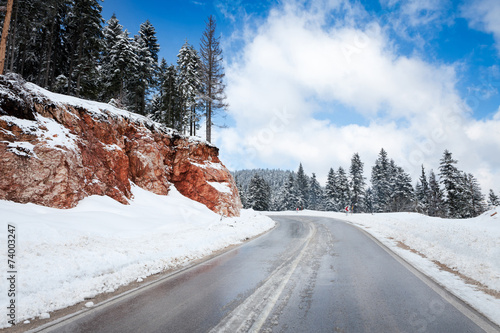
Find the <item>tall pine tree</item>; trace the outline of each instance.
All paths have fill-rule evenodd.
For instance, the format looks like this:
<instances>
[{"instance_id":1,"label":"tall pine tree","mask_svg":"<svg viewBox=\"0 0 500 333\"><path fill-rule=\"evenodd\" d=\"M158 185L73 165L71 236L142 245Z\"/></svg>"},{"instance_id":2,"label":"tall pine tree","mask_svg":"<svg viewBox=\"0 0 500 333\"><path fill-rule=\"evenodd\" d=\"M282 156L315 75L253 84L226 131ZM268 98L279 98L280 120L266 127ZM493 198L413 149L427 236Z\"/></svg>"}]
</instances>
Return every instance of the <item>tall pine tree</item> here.
<instances>
[{"instance_id":1,"label":"tall pine tree","mask_svg":"<svg viewBox=\"0 0 500 333\"><path fill-rule=\"evenodd\" d=\"M377 212L387 212L390 210L391 188L390 180L391 178L391 171L390 162L387 155L387 152L382 148L374 165L372 169L371 180L374 202L374 210Z\"/></svg>"},{"instance_id":2,"label":"tall pine tree","mask_svg":"<svg viewBox=\"0 0 500 333\"><path fill-rule=\"evenodd\" d=\"M440 178L440 182L444 187L444 202L446 211L445 212L446 217L455 218L461 218L461 199L459 190L461 178L460 171L454 165L458 162L452 158L452 153L445 149L442 159L440 161L439 174Z\"/></svg>"},{"instance_id":3,"label":"tall pine tree","mask_svg":"<svg viewBox=\"0 0 500 333\"><path fill-rule=\"evenodd\" d=\"M421 169L421 175L418 182L416 186L415 195L417 202L417 211L424 214L429 215L429 209L430 193L429 184L427 180L427 176L426 175L424 166L422 164Z\"/></svg>"},{"instance_id":4,"label":"tall pine tree","mask_svg":"<svg viewBox=\"0 0 500 333\"><path fill-rule=\"evenodd\" d=\"M365 178L363 175L363 164L358 153L355 153L351 160L350 172L351 184L351 203L353 212L362 212L366 209L364 207L365 197L365 185L366 187Z\"/></svg>"},{"instance_id":5,"label":"tall pine tree","mask_svg":"<svg viewBox=\"0 0 500 333\"><path fill-rule=\"evenodd\" d=\"M220 38L215 35L216 25L215 18L211 15L206 23L206 27L201 40L200 50L202 69L202 82L203 86L206 121L206 141L211 142L212 138L211 131L213 123L213 115L216 110L224 109L228 106L225 102L226 97L225 92L225 84L223 80L225 75L223 65L222 51L220 47Z\"/></svg>"}]
</instances>

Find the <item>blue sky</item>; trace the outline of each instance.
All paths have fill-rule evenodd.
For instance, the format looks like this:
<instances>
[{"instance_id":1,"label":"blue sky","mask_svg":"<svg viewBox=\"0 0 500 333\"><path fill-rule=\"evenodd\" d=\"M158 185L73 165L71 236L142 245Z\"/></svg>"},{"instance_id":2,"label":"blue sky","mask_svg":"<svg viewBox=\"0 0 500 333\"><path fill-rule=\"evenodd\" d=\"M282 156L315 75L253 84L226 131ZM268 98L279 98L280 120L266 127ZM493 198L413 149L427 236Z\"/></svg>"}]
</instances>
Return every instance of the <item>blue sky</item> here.
<instances>
[{"instance_id":1,"label":"blue sky","mask_svg":"<svg viewBox=\"0 0 500 333\"><path fill-rule=\"evenodd\" d=\"M462 170L473 173L479 178L484 190L492 188L500 192L500 21L500 2L496 0L438 1L428 0L380 0L360 1L334 0L232 1L228 0L196 1L106 0L102 3L103 16L106 20L114 13L131 34L136 34L140 24L148 18L156 28L162 55L169 62L174 62L178 51L186 39L197 48L208 14L216 17L226 62L227 95L230 105L227 122L228 128L216 129L214 136L224 163L232 169L267 167L296 169L300 161L308 173L316 172L323 181L330 167L348 167L353 153L358 152L365 163L365 174L369 179L371 167L381 147L416 179L422 164L428 169L436 170L444 148L452 151Z\"/></svg>"}]
</instances>

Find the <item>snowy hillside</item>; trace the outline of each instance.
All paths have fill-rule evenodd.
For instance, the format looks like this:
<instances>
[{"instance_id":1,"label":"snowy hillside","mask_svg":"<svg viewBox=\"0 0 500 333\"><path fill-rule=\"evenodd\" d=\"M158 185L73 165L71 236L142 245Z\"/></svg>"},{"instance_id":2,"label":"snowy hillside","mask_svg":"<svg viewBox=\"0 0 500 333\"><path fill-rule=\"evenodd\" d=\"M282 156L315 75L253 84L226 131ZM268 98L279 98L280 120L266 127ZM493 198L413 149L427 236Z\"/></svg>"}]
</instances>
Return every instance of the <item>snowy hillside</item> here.
<instances>
[{"instance_id":1,"label":"snowy hillside","mask_svg":"<svg viewBox=\"0 0 500 333\"><path fill-rule=\"evenodd\" d=\"M473 306L498 324L500 324L500 206L475 218L469 219L445 219L430 217L415 213L355 214L347 216L343 213L305 211L298 213L304 215L325 216L345 220L365 230L418 269L426 274L460 298ZM287 214L297 214L295 211Z\"/></svg>"},{"instance_id":2,"label":"snowy hillside","mask_svg":"<svg viewBox=\"0 0 500 333\"><path fill-rule=\"evenodd\" d=\"M232 244L237 244L248 238L269 230L275 223L269 218L249 210L243 210L238 218L222 218L203 205L179 194L173 186L168 196L155 195L136 186L131 186L134 197L127 206L105 196L92 196L84 199L73 209L62 210L29 204L22 204L0 200L0 209L4 226L1 231L0 239L7 239L7 224L15 224L17 236L18 304L17 321L40 317L47 317L49 312L72 305L101 293L112 292L121 286L165 270L182 266L195 259L201 258ZM0 295L0 303L3 308L8 301L6 292ZM2 315L0 327L8 326L7 317ZM2 278L2 290L7 290L6 280ZM2 261L7 261L3 250Z\"/></svg>"}]
</instances>

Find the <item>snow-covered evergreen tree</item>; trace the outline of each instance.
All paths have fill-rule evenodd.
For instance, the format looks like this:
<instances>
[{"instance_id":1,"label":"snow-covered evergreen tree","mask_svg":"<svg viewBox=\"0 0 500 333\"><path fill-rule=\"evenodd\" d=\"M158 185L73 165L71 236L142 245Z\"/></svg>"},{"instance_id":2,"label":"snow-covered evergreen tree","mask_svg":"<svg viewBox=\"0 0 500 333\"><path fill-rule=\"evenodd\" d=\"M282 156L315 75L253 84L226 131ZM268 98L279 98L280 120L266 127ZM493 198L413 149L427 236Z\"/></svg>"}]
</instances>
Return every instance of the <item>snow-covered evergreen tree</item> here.
<instances>
[{"instance_id":1,"label":"snow-covered evergreen tree","mask_svg":"<svg viewBox=\"0 0 500 333\"><path fill-rule=\"evenodd\" d=\"M158 53L160 48L157 39L155 30L152 24L148 20L140 25L139 33L134 38L134 42L137 59L137 66L129 80L129 99L132 101L131 110L140 114L146 114L146 104L148 95L157 84L158 70Z\"/></svg>"},{"instance_id":2,"label":"snow-covered evergreen tree","mask_svg":"<svg viewBox=\"0 0 500 333\"><path fill-rule=\"evenodd\" d=\"M364 207L365 205L365 211L369 213L373 213L374 211L374 201L373 192L371 188L367 188L365 195L365 202Z\"/></svg>"},{"instance_id":3,"label":"snow-covered evergreen tree","mask_svg":"<svg viewBox=\"0 0 500 333\"><path fill-rule=\"evenodd\" d=\"M486 204L479 184L476 178L471 174L463 173L461 179L460 198L461 204L461 208L460 217L465 218L470 218L475 217L483 213L486 209Z\"/></svg>"},{"instance_id":4,"label":"snow-covered evergreen tree","mask_svg":"<svg viewBox=\"0 0 500 333\"><path fill-rule=\"evenodd\" d=\"M71 8L68 18L66 30L66 36L67 50L69 58L69 66L67 75L68 79L68 93L78 96L95 97L98 93L96 84L98 76L97 66L102 44L102 26L103 20L101 14L102 8L98 0L79 0L73 2Z\"/></svg>"},{"instance_id":5,"label":"snow-covered evergreen tree","mask_svg":"<svg viewBox=\"0 0 500 333\"><path fill-rule=\"evenodd\" d=\"M339 207L342 211L343 210L345 206L351 206L351 196L349 184L349 179L348 181L347 175L345 171L342 167L339 167L337 171L337 195Z\"/></svg>"},{"instance_id":6,"label":"snow-covered evergreen tree","mask_svg":"<svg viewBox=\"0 0 500 333\"><path fill-rule=\"evenodd\" d=\"M462 201L459 190L461 179L462 177L459 170L454 165L458 162L452 158L452 154L447 150L445 150L439 166L440 174L440 182L444 187L444 200L446 211L446 217L455 218L460 218L462 209L461 205Z\"/></svg>"},{"instance_id":7,"label":"snow-covered evergreen tree","mask_svg":"<svg viewBox=\"0 0 500 333\"><path fill-rule=\"evenodd\" d=\"M500 201L499 196L494 193L493 189L490 189L489 192L488 199L488 203L490 207L493 207L500 206Z\"/></svg>"},{"instance_id":8,"label":"snow-covered evergreen tree","mask_svg":"<svg viewBox=\"0 0 500 333\"><path fill-rule=\"evenodd\" d=\"M391 174L390 181L391 189L390 196L390 200L389 211L394 212L404 212L414 211L414 189L413 189L411 177L406 173L402 167L396 165L394 161L391 158L390 165Z\"/></svg>"},{"instance_id":9,"label":"snow-covered evergreen tree","mask_svg":"<svg viewBox=\"0 0 500 333\"><path fill-rule=\"evenodd\" d=\"M138 67L137 51L128 35L128 30L122 31L123 27L114 14L103 29L105 49L102 55L102 75L104 83L102 94L102 99L106 101L113 99L118 106L125 108L128 106L127 93L126 88L127 84L131 79L129 74L134 73Z\"/></svg>"},{"instance_id":10,"label":"snow-covered evergreen tree","mask_svg":"<svg viewBox=\"0 0 500 333\"><path fill-rule=\"evenodd\" d=\"M424 166L422 164L421 171L421 175L418 182L416 186L415 195L417 202L417 211L424 214L429 215L429 209L430 191Z\"/></svg>"},{"instance_id":11,"label":"snow-covered evergreen tree","mask_svg":"<svg viewBox=\"0 0 500 333\"><path fill-rule=\"evenodd\" d=\"M250 208L248 205L247 192L239 181L237 177L235 177L235 181L238 191L242 205L243 208L245 209Z\"/></svg>"},{"instance_id":12,"label":"snow-covered evergreen tree","mask_svg":"<svg viewBox=\"0 0 500 333\"><path fill-rule=\"evenodd\" d=\"M188 132L191 136L196 134L196 128L199 120L199 116L197 110L202 104L202 98L201 65L201 61L199 55L192 45L188 44L187 40L180 50L177 56L177 62L179 70L179 89L182 99L182 106L183 112L187 120L186 122L189 128Z\"/></svg>"},{"instance_id":13,"label":"snow-covered evergreen tree","mask_svg":"<svg viewBox=\"0 0 500 333\"><path fill-rule=\"evenodd\" d=\"M338 202L337 187L337 176L333 168L330 168L327 179L325 190L325 209L329 211L337 211L341 209Z\"/></svg>"},{"instance_id":14,"label":"snow-covered evergreen tree","mask_svg":"<svg viewBox=\"0 0 500 333\"><path fill-rule=\"evenodd\" d=\"M268 211L270 208L270 188L266 181L257 174L251 179L248 191L248 201L250 208L259 211Z\"/></svg>"},{"instance_id":15,"label":"snow-covered evergreen tree","mask_svg":"<svg viewBox=\"0 0 500 333\"><path fill-rule=\"evenodd\" d=\"M373 195L374 201L373 199L374 208L375 212L386 212L390 211L391 189L390 178L391 180L391 173L390 162L387 155L387 152L382 148L374 165L372 169L371 180Z\"/></svg>"},{"instance_id":16,"label":"snow-covered evergreen tree","mask_svg":"<svg viewBox=\"0 0 500 333\"><path fill-rule=\"evenodd\" d=\"M365 185L366 187L365 178L363 175L363 167L364 165L361 161L359 154L355 153L352 158L351 161L350 171L351 187L350 191L351 195L351 205L354 212L364 212L365 210L364 206L365 192Z\"/></svg>"},{"instance_id":17,"label":"snow-covered evergreen tree","mask_svg":"<svg viewBox=\"0 0 500 333\"><path fill-rule=\"evenodd\" d=\"M428 214L429 216L442 217L446 216L446 210L444 202L444 195L443 191L440 186L435 174L433 170L431 170L429 176L429 181L428 179L429 187L429 195Z\"/></svg>"},{"instance_id":18,"label":"snow-covered evergreen tree","mask_svg":"<svg viewBox=\"0 0 500 333\"><path fill-rule=\"evenodd\" d=\"M317 180L315 173L312 173L312 177L310 181L309 190L309 204L308 208L312 210L317 210L321 211L325 209L324 200L324 195L323 190Z\"/></svg>"},{"instance_id":19,"label":"snow-covered evergreen tree","mask_svg":"<svg viewBox=\"0 0 500 333\"><path fill-rule=\"evenodd\" d=\"M295 210L297 207L297 199L295 195L295 188L294 190L295 183L295 179L292 173L290 172L288 180L281 190L277 199L277 203L276 210L280 211L291 210Z\"/></svg>"},{"instance_id":20,"label":"snow-covered evergreen tree","mask_svg":"<svg viewBox=\"0 0 500 333\"><path fill-rule=\"evenodd\" d=\"M309 200L308 196L309 192L309 181L304 171L302 164L300 162L296 178L295 194L297 198L297 205L298 203L300 209L303 209L308 208Z\"/></svg>"}]
</instances>

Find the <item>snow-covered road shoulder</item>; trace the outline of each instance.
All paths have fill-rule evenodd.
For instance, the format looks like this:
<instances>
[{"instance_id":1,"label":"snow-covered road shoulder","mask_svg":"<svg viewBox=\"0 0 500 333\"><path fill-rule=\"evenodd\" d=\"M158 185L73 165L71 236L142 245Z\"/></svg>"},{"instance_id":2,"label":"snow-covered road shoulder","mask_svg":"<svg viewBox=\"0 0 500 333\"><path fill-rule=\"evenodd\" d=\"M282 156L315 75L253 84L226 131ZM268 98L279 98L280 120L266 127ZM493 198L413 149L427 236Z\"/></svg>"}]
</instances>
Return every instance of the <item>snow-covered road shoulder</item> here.
<instances>
[{"instance_id":1,"label":"snow-covered road shoulder","mask_svg":"<svg viewBox=\"0 0 500 333\"><path fill-rule=\"evenodd\" d=\"M64 210L0 200L3 226L0 232L1 239L7 239L7 223L15 224L17 233L17 267L18 273L17 292L17 323L32 318L47 317L50 312L73 305L102 293L115 291L119 287L166 270L182 267L194 260L202 258L228 246L241 243L245 240L273 228L276 224L271 219L251 210L241 210L241 217L223 218L202 205L179 194L172 185L169 196L159 196L133 185L134 198L129 205L123 205L108 197L93 196L85 198L76 208ZM1 292L0 305L5 309L9 301L6 292ZM1 316L0 328L8 326L7 317ZM7 291L6 279L2 278L1 290ZM7 252L0 254L5 257Z\"/></svg>"},{"instance_id":2,"label":"snow-covered road shoulder","mask_svg":"<svg viewBox=\"0 0 500 333\"><path fill-rule=\"evenodd\" d=\"M433 279L448 290L495 322L500 326L500 218L499 207L472 219L444 219L413 213L358 214L348 215L341 213L312 211L288 212L284 214L293 214L329 217L344 220L357 226L369 233L416 268Z\"/></svg>"}]
</instances>

